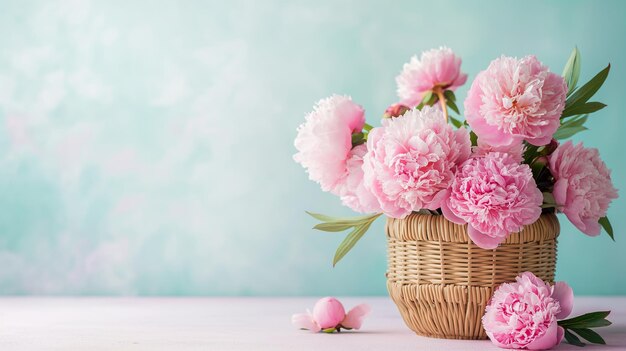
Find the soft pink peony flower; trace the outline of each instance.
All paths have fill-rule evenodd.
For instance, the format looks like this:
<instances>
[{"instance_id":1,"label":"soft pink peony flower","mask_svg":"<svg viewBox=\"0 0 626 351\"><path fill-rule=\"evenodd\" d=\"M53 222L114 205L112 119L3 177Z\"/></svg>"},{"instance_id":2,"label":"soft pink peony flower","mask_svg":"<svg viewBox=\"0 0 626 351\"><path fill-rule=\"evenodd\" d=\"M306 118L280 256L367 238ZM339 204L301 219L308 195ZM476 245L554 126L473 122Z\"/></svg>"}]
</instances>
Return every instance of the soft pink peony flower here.
<instances>
[{"instance_id":1,"label":"soft pink peony flower","mask_svg":"<svg viewBox=\"0 0 626 351\"><path fill-rule=\"evenodd\" d=\"M363 167L365 187L369 189L377 199L383 212L391 217L403 218L412 212L425 208L435 210L439 207L452 180L458 164L464 162L470 155L470 142L468 132L465 128L455 130L445 122L442 112L436 108L425 107L422 111L412 110L397 118L383 120L383 127L372 129L369 134L367 144L369 152L365 155Z\"/></svg>"},{"instance_id":2,"label":"soft pink peony flower","mask_svg":"<svg viewBox=\"0 0 626 351\"><path fill-rule=\"evenodd\" d=\"M523 160L523 156L525 149L524 144L521 142L513 143L509 145L499 146L494 146L486 144L480 140L478 140L478 145L472 148L473 156L478 157L482 157L491 152L500 152L509 154L515 162L521 163Z\"/></svg>"},{"instance_id":3,"label":"soft pink peony flower","mask_svg":"<svg viewBox=\"0 0 626 351\"><path fill-rule=\"evenodd\" d=\"M515 283L504 283L495 291L482 319L484 329L493 343L500 347L514 349L544 350L549 349L560 343L564 334L564 329L557 324L557 319L562 319L568 316L573 306L573 291L565 282L558 282L552 287L547 284L530 272L524 272L517 277Z\"/></svg>"},{"instance_id":4,"label":"soft pink peony flower","mask_svg":"<svg viewBox=\"0 0 626 351\"><path fill-rule=\"evenodd\" d=\"M300 329L307 329L313 332L318 332L323 329L341 328L348 329L360 329L362 325L363 320L370 311L370 307L366 304L361 304L354 307L346 314L343 305L336 299L332 297L326 297L317 301L314 307L313 313L308 312L292 315L292 323Z\"/></svg>"},{"instance_id":5,"label":"soft pink peony flower","mask_svg":"<svg viewBox=\"0 0 626 351\"><path fill-rule=\"evenodd\" d=\"M567 89L565 81L561 76L550 72L533 56L529 56L519 59L504 56L491 62L488 68L478 74L469 91L465 103L466 118L472 129L484 143L495 146L512 144L525 140L534 145L544 145L549 143L553 135L560 125L560 117L564 108Z\"/></svg>"},{"instance_id":6,"label":"soft pink peony flower","mask_svg":"<svg viewBox=\"0 0 626 351\"><path fill-rule=\"evenodd\" d=\"M448 197L443 203L441 208L444 215L448 220L458 224L468 223L468 235L476 245L484 249L495 249L510 233L520 231L523 227L536 221L540 217L543 197L533 178L531 170L527 164L520 164L511 156L505 153L491 152L482 157L471 158L461 165L456 174L448 193Z\"/></svg>"},{"instance_id":7,"label":"soft pink peony flower","mask_svg":"<svg viewBox=\"0 0 626 351\"><path fill-rule=\"evenodd\" d=\"M594 148L584 148L581 142L575 147L572 142L568 141L557 148L549 157L549 169L555 180L553 194L557 204L563 207L559 208L575 226L584 233L591 236L599 235L601 228L598 220L606 215L610 202L618 197L617 190L612 183L610 171L600 157L598 150Z\"/></svg>"},{"instance_id":8,"label":"soft pink peony flower","mask_svg":"<svg viewBox=\"0 0 626 351\"><path fill-rule=\"evenodd\" d=\"M294 160L307 169L310 179L319 183L324 191L329 191L333 192L339 183L344 180L347 174L347 163L352 147L352 134L361 132L365 121L363 108L352 101L350 97L334 95L328 98L319 101L312 112L306 116L306 122L298 128L298 134L294 143L296 148L299 152L294 155Z\"/></svg>"},{"instance_id":9,"label":"soft pink peony flower","mask_svg":"<svg viewBox=\"0 0 626 351\"><path fill-rule=\"evenodd\" d=\"M376 198L364 185L364 173L362 169L363 162L363 158L367 152L367 148L366 144L362 144L353 148L350 152L349 157L346 163L347 173L345 179L338 183L335 191L340 197L344 205L357 212L366 213L377 213L381 212L380 207Z\"/></svg>"},{"instance_id":10,"label":"soft pink peony flower","mask_svg":"<svg viewBox=\"0 0 626 351\"><path fill-rule=\"evenodd\" d=\"M412 107L417 106L422 100L424 94L438 86L446 90L454 90L465 83L468 77L460 71L461 59L454 54L452 50L446 47L442 47L438 49L432 49L422 53L421 58L418 60L416 56L412 57L409 63L404 64L402 72L396 77L397 87L397 92L403 104Z\"/></svg>"}]
</instances>

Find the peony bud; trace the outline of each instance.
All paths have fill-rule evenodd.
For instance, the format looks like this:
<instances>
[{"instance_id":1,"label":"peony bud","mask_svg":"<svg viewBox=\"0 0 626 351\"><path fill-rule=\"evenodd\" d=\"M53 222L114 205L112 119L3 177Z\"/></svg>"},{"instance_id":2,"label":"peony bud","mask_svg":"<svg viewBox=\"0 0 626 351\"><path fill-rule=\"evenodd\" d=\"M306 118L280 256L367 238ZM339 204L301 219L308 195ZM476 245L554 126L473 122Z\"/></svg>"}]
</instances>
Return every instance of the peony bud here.
<instances>
[{"instance_id":1,"label":"peony bud","mask_svg":"<svg viewBox=\"0 0 626 351\"><path fill-rule=\"evenodd\" d=\"M315 305L313 311L313 318L318 324L322 329L333 328L339 325L345 317L345 311L343 305L336 299L332 297L326 297L319 300Z\"/></svg>"},{"instance_id":2,"label":"peony bud","mask_svg":"<svg viewBox=\"0 0 626 351\"><path fill-rule=\"evenodd\" d=\"M407 111L411 109L403 104L397 103L390 106L386 109L384 114L383 117L386 118L390 118L402 116Z\"/></svg>"}]
</instances>

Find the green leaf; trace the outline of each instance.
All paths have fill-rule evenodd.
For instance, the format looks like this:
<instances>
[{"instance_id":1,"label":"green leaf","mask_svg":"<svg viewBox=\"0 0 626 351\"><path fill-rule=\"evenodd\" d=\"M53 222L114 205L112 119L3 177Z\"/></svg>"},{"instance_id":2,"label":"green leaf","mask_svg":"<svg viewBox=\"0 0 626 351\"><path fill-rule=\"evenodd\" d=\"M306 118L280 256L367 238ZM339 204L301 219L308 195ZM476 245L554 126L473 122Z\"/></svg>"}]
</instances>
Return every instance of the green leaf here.
<instances>
[{"instance_id":1,"label":"green leaf","mask_svg":"<svg viewBox=\"0 0 626 351\"><path fill-rule=\"evenodd\" d=\"M611 322L605 319L610 313L610 311L599 311L585 314L572 318L564 320L558 321L558 325L567 328L590 328L601 327L611 325Z\"/></svg>"},{"instance_id":2,"label":"green leaf","mask_svg":"<svg viewBox=\"0 0 626 351\"><path fill-rule=\"evenodd\" d=\"M458 114L460 114L459 110L457 106L453 100L446 100L446 103L448 107Z\"/></svg>"},{"instance_id":3,"label":"green leaf","mask_svg":"<svg viewBox=\"0 0 626 351\"><path fill-rule=\"evenodd\" d=\"M601 71L583 86L575 91L572 95L567 98L564 113L565 115L569 109L577 108L578 106L583 104L589 100L599 89L602 86L608 75L610 70L610 63L606 68Z\"/></svg>"},{"instance_id":4,"label":"green leaf","mask_svg":"<svg viewBox=\"0 0 626 351\"><path fill-rule=\"evenodd\" d=\"M584 114L585 115L581 115L575 116L571 118L561 120L561 123L560 128L565 128L575 126L581 126L585 124L588 118L588 115Z\"/></svg>"},{"instance_id":5,"label":"green leaf","mask_svg":"<svg viewBox=\"0 0 626 351\"><path fill-rule=\"evenodd\" d=\"M602 337L596 332L590 329L586 328L572 328L571 330L577 334L591 343L598 344L606 344L606 343Z\"/></svg>"},{"instance_id":6,"label":"green leaf","mask_svg":"<svg viewBox=\"0 0 626 351\"><path fill-rule=\"evenodd\" d=\"M449 118L452 124L457 128L461 128L463 125L461 121L451 116L449 116Z\"/></svg>"},{"instance_id":7,"label":"green leaf","mask_svg":"<svg viewBox=\"0 0 626 351\"><path fill-rule=\"evenodd\" d=\"M543 192L543 203L556 205L556 201L553 195L554 194L552 194L548 192Z\"/></svg>"},{"instance_id":8,"label":"green leaf","mask_svg":"<svg viewBox=\"0 0 626 351\"><path fill-rule=\"evenodd\" d=\"M598 102L588 102L586 103L577 105L570 108L566 108L563 112L561 118L564 118L570 116L592 113L601 110L608 105Z\"/></svg>"},{"instance_id":9,"label":"green leaf","mask_svg":"<svg viewBox=\"0 0 626 351\"><path fill-rule=\"evenodd\" d=\"M565 139L585 130L589 129L583 126L575 126L573 127L559 128L557 131L553 136L554 139L559 140Z\"/></svg>"},{"instance_id":10,"label":"green leaf","mask_svg":"<svg viewBox=\"0 0 626 351\"><path fill-rule=\"evenodd\" d=\"M325 223L320 223L314 226L313 229L316 229L321 231L332 232L339 232L344 231L353 227L354 227L354 224L349 224L338 222L329 222Z\"/></svg>"},{"instance_id":11,"label":"green leaf","mask_svg":"<svg viewBox=\"0 0 626 351\"><path fill-rule=\"evenodd\" d=\"M328 328L321 330L325 333L334 333L336 330L336 328Z\"/></svg>"},{"instance_id":12,"label":"green leaf","mask_svg":"<svg viewBox=\"0 0 626 351\"><path fill-rule=\"evenodd\" d=\"M568 343L573 345L582 347L586 345L585 344L581 342L579 338L575 335L571 333L568 329L565 329L564 332L564 336L566 340Z\"/></svg>"},{"instance_id":13,"label":"green leaf","mask_svg":"<svg viewBox=\"0 0 626 351\"><path fill-rule=\"evenodd\" d=\"M477 142L478 138L474 131L470 131L470 137L471 145L473 146L477 146Z\"/></svg>"},{"instance_id":14,"label":"green leaf","mask_svg":"<svg viewBox=\"0 0 626 351\"><path fill-rule=\"evenodd\" d=\"M335 255L333 259L333 267L349 252L365 233L369 228L373 220L355 227L353 231L349 233L339 246L336 251Z\"/></svg>"},{"instance_id":15,"label":"green leaf","mask_svg":"<svg viewBox=\"0 0 626 351\"><path fill-rule=\"evenodd\" d=\"M605 217L600 218L598 222L604 229L611 238L614 242L615 241L614 237L613 230L612 226L607 216L603 216Z\"/></svg>"},{"instance_id":16,"label":"green leaf","mask_svg":"<svg viewBox=\"0 0 626 351\"><path fill-rule=\"evenodd\" d=\"M564 77L568 87L567 95L569 96L575 89L580 75L581 65L581 58L579 50L575 47L572 52L564 68L562 76Z\"/></svg>"},{"instance_id":17,"label":"green leaf","mask_svg":"<svg viewBox=\"0 0 626 351\"><path fill-rule=\"evenodd\" d=\"M304 211L308 214L316 219L317 219L324 222L333 221L337 219L336 217L332 217L325 215L317 213L310 212L308 211Z\"/></svg>"},{"instance_id":18,"label":"green leaf","mask_svg":"<svg viewBox=\"0 0 626 351\"><path fill-rule=\"evenodd\" d=\"M425 105L430 105L433 103L436 96L434 95L432 91L428 91L423 95L421 103ZM432 102L430 101L433 100Z\"/></svg>"},{"instance_id":19,"label":"green leaf","mask_svg":"<svg viewBox=\"0 0 626 351\"><path fill-rule=\"evenodd\" d=\"M444 91L444 96L446 100L449 100L454 102L456 101L456 97L453 91L449 90L445 90L447 91Z\"/></svg>"},{"instance_id":20,"label":"green leaf","mask_svg":"<svg viewBox=\"0 0 626 351\"><path fill-rule=\"evenodd\" d=\"M379 217L382 214L373 214L361 216L347 217L333 217L317 213L310 212L308 211L304 211L309 215L323 222L341 222L358 224L364 220L368 220Z\"/></svg>"}]
</instances>

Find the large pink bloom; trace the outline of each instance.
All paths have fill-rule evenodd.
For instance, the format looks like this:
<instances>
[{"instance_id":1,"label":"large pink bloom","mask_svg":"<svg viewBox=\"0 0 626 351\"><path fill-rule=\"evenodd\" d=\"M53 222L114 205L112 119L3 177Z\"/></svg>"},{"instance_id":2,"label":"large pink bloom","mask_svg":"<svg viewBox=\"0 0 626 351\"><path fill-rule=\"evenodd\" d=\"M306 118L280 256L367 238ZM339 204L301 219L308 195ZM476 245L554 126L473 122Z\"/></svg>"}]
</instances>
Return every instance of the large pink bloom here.
<instances>
[{"instance_id":1,"label":"large pink bloom","mask_svg":"<svg viewBox=\"0 0 626 351\"><path fill-rule=\"evenodd\" d=\"M591 236L599 235L601 228L598 220L605 216L611 201L618 197L617 190L613 185L611 178L610 171L601 159L597 149L593 148L584 148L581 142L575 147L572 142L568 141L557 148L549 158L549 169L555 179L553 194L557 204L561 206L560 209L576 227L584 233Z\"/></svg>"},{"instance_id":2,"label":"large pink bloom","mask_svg":"<svg viewBox=\"0 0 626 351\"><path fill-rule=\"evenodd\" d=\"M504 56L491 62L488 68L478 74L469 91L465 103L466 118L472 129L484 143L497 146L521 142L525 140L534 145L543 145L548 144L559 126L560 117L564 108L567 89L565 81L561 76L550 72L533 56L529 56L519 59Z\"/></svg>"},{"instance_id":3,"label":"large pink bloom","mask_svg":"<svg viewBox=\"0 0 626 351\"><path fill-rule=\"evenodd\" d=\"M495 291L482 319L484 329L493 343L501 348L517 349L542 350L549 349L560 343L564 334L563 328L558 326L557 320L565 318L570 314L573 306L573 291L565 282L558 282L552 287L547 284L530 272L524 272L517 277L515 283L504 283Z\"/></svg>"},{"instance_id":4,"label":"large pink bloom","mask_svg":"<svg viewBox=\"0 0 626 351\"><path fill-rule=\"evenodd\" d=\"M401 100L402 104L412 107L417 106L422 100L424 94L438 86L447 90L454 90L465 83L468 77L460 71L461 59L454 54L452 50L446 47L442 47L438 49L432 49L422 53L421 58L418 60L416 56L412 57L409 63L404 64L402 72L396 77L397 87L397 92Z\"/></svg>"},{"instance_id":5,"label":"large pink bloom","mask_svg":"<svg viewBox=\"0 0 626 351\"><path fill-rule=\"evenodd\" d=\"M422 111L412 110L400 117L383 120L383 127L375 128L369 133L367 145L369 151L365 156L363 165L365 186L376 196L383 212L391 217L403 218L413 211L427 208L433 210L439 208L456 170L457 166L468 158L470 153L470 143L468 131L463 128L455 130L445 122L441 109L426 107Z\"/></svg>"},{"instance_id":6,"label":"large pink bloom","mask_svg":"<svg viewBox=\"0 0 626 351\"><path fill-rule=\"evenodd\" d=\"M511 233L520 231L523 227L536 221L540 217L543 197L534 180L529 166L525 164L519 164L510 154L495 152L491 152L482 157L471 158L461 165L455 176L449 191L449 195L440 208L447 219L458 224L468 223L468 235L477 246L486 249L494 249Z\"/></svg>"},{"instance_id":7,"label":"large pink bloom","mask_svg":"<svg viewBox=\"0 0 626 351\"><path fill-rule=\"evenodd\" d=\"M319 101L312 112L307 115L305 123L300 126L294 144L298 152L294 156L294 160L307 169L310 179L319 183L323 191L333 191L339 183L346 177L347 169L347 164L352 146L352 134L361 131L365 122L364 111L362 107L354 103L349 97L335 95Z\"/></svg>"},{"instance_id":8,"label":"large pink bloom","mask_svg":"<svg viewBox=\"0 0 626 351\"><path fill-rule=\"evenodd\" d=\"M376 198L364 185L363 158L367 152L367 148L366 144L362 144L353 148L350 152L349 157L346 163L347 171L346 177L339 183L335 189L336 193L340 196L343 204L348 207L357 212L366 213L381 212L380 207Z\"/></svg>"}]
</instances>

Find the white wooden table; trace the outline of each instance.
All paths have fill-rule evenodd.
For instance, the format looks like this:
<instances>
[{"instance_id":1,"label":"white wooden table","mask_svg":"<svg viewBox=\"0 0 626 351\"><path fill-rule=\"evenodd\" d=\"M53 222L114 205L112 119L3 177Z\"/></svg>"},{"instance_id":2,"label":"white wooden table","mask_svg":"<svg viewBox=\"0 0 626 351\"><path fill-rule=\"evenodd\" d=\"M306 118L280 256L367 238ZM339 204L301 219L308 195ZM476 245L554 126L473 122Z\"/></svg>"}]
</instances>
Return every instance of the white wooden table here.
<instances>
[{"instance_id":1,"label":"white wooden table","mask_svg":"<svg viewBox=\"0 0 626 351\"><path fill-rule=\"evenodd\" d=\"M406 327L391 300L383 297L341 298L347 309L360 302L369 303L373 309L360 331L350 331L337 334L312 333L295 329L290 323L290 315L312 307L317 298L84 298L1 297L0 302L0 350L246 350L357 350L361 351L374 350L499 350L488 341L464 341L435 339L416 336ZM611 308L613 325L599 330L609 345L605 346L588 346L583 349L562 343L557 350L626 350L626 297L577 297L574 314Z\"/></svg>"}]
</instances>

